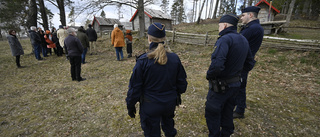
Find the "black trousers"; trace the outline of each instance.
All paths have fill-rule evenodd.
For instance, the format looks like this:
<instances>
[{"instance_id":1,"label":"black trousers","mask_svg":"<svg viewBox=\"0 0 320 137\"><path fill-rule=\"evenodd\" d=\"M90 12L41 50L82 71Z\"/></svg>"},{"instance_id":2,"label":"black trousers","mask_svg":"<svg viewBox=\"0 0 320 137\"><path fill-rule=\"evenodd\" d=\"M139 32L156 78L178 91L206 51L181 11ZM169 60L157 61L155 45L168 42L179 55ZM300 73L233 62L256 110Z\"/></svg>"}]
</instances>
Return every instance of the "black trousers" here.
<instances>
[{"instance_id":1,"label":"black trousers","mask_svg":"<svg viewBox=\"0 0 320 137\"><path fill-rule=\"evenodd\" d=\"M127 53L131 54L132 52L132 43L128 43L127 46Z\"/></svg>"},{"instance_id":2,"label":"black trousers","mask_svg":"<svg viewBox=\"0 0 320 137\"><path fill-rule=\"evenodd\" d=\"M56 49L57 47L57 56L62 56L63 52L63 48L59 45L57 45Z\"/></svg>"},{"instance_id":3,"label":"black trousers","mask_svg":"<svg viewBox=\"0 0 320 137\"><path fill-rule=\"evenodd\" d=\"M21 67L20 62L20 55L17 55L16 58L16 63L17 67Z\"/></svg>"},{"instance_id":4,"label":"black trousers","mask_svg":"<svg viewBox=\"0 0 320 137\"><path fill-rule=\"evenodd\" d=\"M72 80L76 80L80 81L82 79L81 74L81 56L70 56L69 59L70 57L71 70L71 74Z\"/></svg>"}]
</instances>

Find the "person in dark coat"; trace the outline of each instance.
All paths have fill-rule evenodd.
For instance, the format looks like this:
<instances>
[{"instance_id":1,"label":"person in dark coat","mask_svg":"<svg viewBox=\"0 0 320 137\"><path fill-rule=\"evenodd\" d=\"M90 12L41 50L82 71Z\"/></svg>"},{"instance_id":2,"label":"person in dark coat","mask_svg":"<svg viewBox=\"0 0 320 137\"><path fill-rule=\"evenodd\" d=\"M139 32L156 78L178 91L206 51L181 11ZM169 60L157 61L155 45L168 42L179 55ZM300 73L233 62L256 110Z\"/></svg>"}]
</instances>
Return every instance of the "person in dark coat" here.
<instances>
[{"instance_id":1,"label":"person in dark coat","mask_svg":"<svg viewBox=\"0 0 320 137\"><path fill-rule=\"evenodd\" d=\"M83 47L80 41L76 36L77 35L74 28L68 28L67 31L69 35L65 38L64 43L64 45L67 51L68 55L71 66L71 76L73 81L77 81L79 82L85 80L85 78L82 78L81 75L81 56L83 52Z\"/></svg>"},{"instance_id":2,"label":"person in dark coat","mask_svg":"<svg viewBox=\"0 0 320 137\"><path fill-rule=\"evenodd\" d=\"M88 37L85 32L86 32L83 27L84 26L82 26L78 28L77 37L80 41L84 49L82 54L81 56L82 58L81 63L83 64L87 63L85 62L85 58L87 51L87 50L89 46L89 41Z\"/></svg>"},{"instance_id":3,"label":"person in dark coat","mask_svg":"<svg viewBox=\"0 0 320 137\"><path fill-rule=\"evenodd\" d=\"M231 135L234 131L233 117L234 99L240 87L241 83L241 79L240 74L243 68L244 69L248 70L252 69L254 65L254 61L251 54L248 42L245 37L237 33L237 24L239 19L236 15L232 14L226 14L220 18L219 25L219 34L220 36L215 44L211 58L211 63L207 72L206 78L209 82L209 89L205 106L205 115L207 126L209 130L209 137L227 137ZM242 67L246 66L246 68Z\"/></svg>"},{"instance_id":4,"label":"person in dark coat","mask_svg":"<svg viewBox=\"0 0 320 137\"><path fill-rule=\"evenodd\" d=\"M37 28L35 26L31 26L29 31L29 35L30 37L31 43L33 46L36 59L40 61L40 60L44 60L43 59L40 55L41 45L41 39L39 35L36 31L37 31Z\"/></svg>"},{"instance_id":5,"label":"person in dark coat","mask_svg":"<svg viewBox=\"0 0 320 137\"><path fill-rule=\"evenodd\" d=\"M145 136L152 136L161 137L160 125L166 137L176 136L177 132L174 126L174 113L176 105L180 104L180 95L186 91L187 86L186 73L178 55L165 49L165 25L158 23L153 23L148 30L148 40L150 44L149 48L149 52L142 55L138 58L136 64L133 69L129 84L129 89L127 93L126 103L127 103L128 114L131 118L135 118L136 109L135 104L140 101L140 122Z\"/></svg>"},{"instance_id":6,"label":"person in dark coat","mask_svg":"<svg viewBox=\"0 0 320 137\"><path fill-rule=\"evenodd\" d=\"M241 19L243 24L245 24L241 30L240 33L248 40L250 49L252 54L254 58L261 45L263 39L264 33L264 31L260 24L259 19L257 18L260 8L261 7L252 6L246 8L242 10L242 14ZM244 116L246 105L246 91L247 79L249 71L245 70L244 69L241 73L242 81L241 86L239 90L239 93L236 98L236 108L233 114L234 118L244 118Z\"/></svg>"},{"instance_id":7,"label":"person in dark coat","mask_svg":"<svg viewBox=\"0 0 320 137\"><path fill-rule=\"evenodd\" d=\"M16 36L16 31L12 30L10 30L9 33L9 35L7 35L8 42L10 46L12 54L12 56L15 56L16 58L16 64L18 68L22 68L21 64L20 63L20 56L23 55L24 55L24 51L21 45L21 44Z\"/></svg>"},{"instance_id":8,"label":"person in dark coat","mask_svg":"<svg viewBox=\"0 0 320 137\"><path fill-rule=\"evenodd\" d=\"M41 46L43 57L48 57L47 53L48 49L47 48L47 44L44 37L45 33L42 29L42 28L39 27L38 30L38 32L37 32L39 35L41 39Z\"/></svg>"},{"instance_id":9,"label":"person in dark coat","mask_svg":"<svg viewBox=\"0 0 320 137\"><path fill-rule=\"evenodd\" d=\"M60 44L59 40L57 36L57 31L55 30L52 34L52 41L55 43L57 51L56 52L57 56L62 56L63 52L63 49Z\"/></svg>"},{"instance_id":10,"label":"person in dark coat","mask_svg":"<svg viewBox=\"0 0 320 137\"><path fill-rule=\"evenodd\" d=\"M127 46L127 50L128 58L132 57L132 42L133 36L132 38L131 30L126 30L126 36L125 37Z\"/></svg>"},{"instance_id":11,"label":"person in dark coat","mask_svg":"<svg viewBox=\"0 0 320 137\"><path fill-rule=\"evenodd\" d=\"M87 26L89 27L86 31L86 33L88 37L90 44L89 48L90 46L90 53L92 56L93 52L97 52L94 50L96 50L96 46L97 34L95 30L93 28L92 30L92 25L90 24Z\"/></svg>"}]
</instances>

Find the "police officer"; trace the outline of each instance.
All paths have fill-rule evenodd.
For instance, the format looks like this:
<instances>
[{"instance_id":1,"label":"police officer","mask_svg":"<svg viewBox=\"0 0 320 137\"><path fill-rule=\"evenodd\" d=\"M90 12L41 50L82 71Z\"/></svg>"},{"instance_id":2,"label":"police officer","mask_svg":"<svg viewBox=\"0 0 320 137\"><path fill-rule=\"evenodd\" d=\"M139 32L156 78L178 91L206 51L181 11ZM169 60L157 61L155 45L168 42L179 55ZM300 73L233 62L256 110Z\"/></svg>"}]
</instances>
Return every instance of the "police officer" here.
<instances>
[{"instance_id":1,"label":"police officer","mask_svg":"<svg viewBox=\"0 0 320 137\"><path fill-rule=\"evenodd\" d=\"M207 72L206 78L209 80L209 92L208 92L205 110L205 114L208 130L209 128L209 137L229 136L234 132L233 117L234 99L239 89L241 82L240 73L245 63L249 67L246 69L251 69L254 65L254 63L249 47L248 41L241 35L237 31L237 24L239 19L236 15L232 14L228 14L223 16L222 16L219 22L219 34L220 36L215 44L211 58L211 63Z\"/></svg>"},{"instance_id":2,"label":"police officer","mask_svg":"<svg viewBox=\"0 0 320 137\"><path fill-rule=\"evenodd\" d=\"M240 33L248 40L251 51L253 58L260 47L263 39L264 31L260 24L259 19L257 19L258 14L260 9L260 7L252 6L246 8L242 10L242 14L241 19L243 24L245 24L241 30ZM243 70L241 74L242 80L241 86L239 92L239 93L236 98L236 106L237 106L233 114L234 119L235 118L244 118L244 114L246 106L246 91L247 79L249 71L245 70Z\"/></svg>"},{"instance_id":3,"label":"police officer","mask_svg":"<svg viewBox=\"0 0 320 137\"><path fill-rule=\"evenodd\" d=\"M165 25L158 23L154 23L148 27L148 32L149 52L142 55L138 58L130 79L126 101L127 103L128 115L134 119L136 111L135 105L139 100L140 108L140 122L145 136L160 137L161 135L160 126L167 137L175 136L178 133L174 127L174 112L180 95L186 91L187 86L186 73L178 55L165 49L164 41L166 40Z\"/></svg>"}]
</instances>

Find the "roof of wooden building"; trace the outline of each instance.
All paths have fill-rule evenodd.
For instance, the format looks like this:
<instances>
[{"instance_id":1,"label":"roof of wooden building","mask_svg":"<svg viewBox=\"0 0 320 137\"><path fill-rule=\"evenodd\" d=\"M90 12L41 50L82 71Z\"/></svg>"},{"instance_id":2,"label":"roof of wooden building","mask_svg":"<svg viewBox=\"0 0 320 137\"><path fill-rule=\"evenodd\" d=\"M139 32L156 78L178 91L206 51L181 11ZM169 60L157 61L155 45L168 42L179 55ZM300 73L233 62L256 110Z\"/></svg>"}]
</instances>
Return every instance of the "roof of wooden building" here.
<instances>
[{"instance_id":1,"label":"roof of wooden building","mask_svg":"<svg viewBox=\"0 0 320 137\"><path fill-rule=\"evenodd\" d=\"M171 17L167 14L166 14L160 10L156 10L147 8L144 8L145 12L144 13L150 18L155 18L166 19L171 20ZM138 10L136 10L134 14L130 20L130 22L137 16Z\"/></svg>"},{"instance_id":2,"label":"roof of wooden building","mask_svg":"<svg viewBox=\"0 0 320 137\"><path fill-rule=\"evenodd\" d=\"M122 26L121 22L117 19L108 18L96 17L94 15L94 18L92 23L93 25L95 20L97 22L99 26L104 25L112 25L113 26L115 24L119 24L117 25Z\"/></svg>"},{"instance_id":3,"label":"roof of wooden building","mask_svg":"<svg viewBox=\"0 0 320 137\"><path fill-rule=\"evenodd\" d=\"M264 3L268 5L270 8L270 3L265 0L261 0L261 1L254 5L257 6L258 6ZM280 11L273 6L271 4L271 7L275 12L280 13Z\"/></svg>"}]
</instances>

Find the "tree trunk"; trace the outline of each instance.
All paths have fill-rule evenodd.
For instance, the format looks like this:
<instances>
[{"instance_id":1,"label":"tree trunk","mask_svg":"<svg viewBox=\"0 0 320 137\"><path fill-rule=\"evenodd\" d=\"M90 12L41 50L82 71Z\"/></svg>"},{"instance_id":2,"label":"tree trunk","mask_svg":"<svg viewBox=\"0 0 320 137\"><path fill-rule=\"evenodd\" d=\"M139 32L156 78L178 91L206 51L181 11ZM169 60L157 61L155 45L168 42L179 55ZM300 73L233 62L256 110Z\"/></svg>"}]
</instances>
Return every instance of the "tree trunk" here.
<instances>
[{"instance_id":1,"label":"tree trunk","mask_svg":"<svg viewBox=\"0 0 320 137\"><path fill-rule=\"evenodd\" d=\"M139 25L139 38L141 38L145 36L145 21L144 6L144 0L138 0L138 9Z\"/></svg>"},{"instance_id":2,"label":"tree trunk","mask_svg":"<svg viewBox=\"0 0 320 137\"><path fill-rule=\"evenodd\" d=\"M29 3L29 9L27 21L27 26L29 30L31 26L37 26L37 9L36 0L30 0Z\"/></svg>"},{"instance_id":3,"label":"tree trunk","mask_svg":"<svg viewBox=\"0 0 320 137\"><path fill-rule=\"evenodd\" d=\"M216 19L217 16L216 15L217 13L219 0L216 0L215 6L214 13L212 17L212 19Z\"/></svg>"},{"instance_id":4,"label":"tree trunk","mask_svg":"<svg viewBox=\"0 0 320 137\"><path fill-rule=\"evenodd\" d=\"M208 0L207 0L206 5L205 18L206 19L207 19L207 15L208 7Z\"/></svg>"},{"instance_id":5,"label":"tree trunk","mask_svg":"<svg viewBox=\"0 0 320 137\"><path fill-rule=\"evenodd\" d=\"M192 17L192 23L194 21L195 9L195 1L197 0L193 0L193 4Z\"/></svg>"},{"instance_id":6,"label":"tree trunk","mask_svg":"<svg viewBox=\"0 0 320 137\"><path fill-rule=\"evenodd\" d=\"M246 7L247 0L244 0L243 4L243 8L247 8ZM241 10L242 10L242 9L241 8Z\"/></svg>"},{"instance_id":7,"label":"tree trunk","mask_svg":"<svg viewBox=\"0 0 320 137\"><path fill-rule=\"evenodd\" d=\"M63 26L66 26L66 18L65 13L64 0L56 0L57 2L60 13L60 21Z\"/></svg>"},{"instance_id":8,"label":"tree trunk","mask_svg":"<svg viewBox=\"0 0 320 137\"><path fill-rule=\"evenodd\" d=\"M234 9L233 10L233 14L236 14L237 2L237 0L235 0Z\"/></svg>"},{"instance_id":9,"label":"tree trunk","mask_svg":"<svg viewBox=\"0 0 320 137\"><path fill-rule=\"evenodd\" d=\"M48 24L48 20L44 4L44 1L42 0L38 0L40 9L41 16L43 23L42 21L42 25L44 29L45 30L49 30Z\"/></svg>"},{"instance_id":10,"label":"tree trunk","mask_svg":"<svg viewBox=\"0 0 320 137\"><path fill-rule=\"evenodd\" d=\"M286 24L283 26L288 27L290 22L290 21L293 10L295 3L296 0L291 0L291 1L288 13L286 17Z\"/></svg>"},{"instance_id":11,"label":"tree trunk","mask_svg":"<svg viewBox=\"0 0 320 137\"><path fill-rule=\"evenodd\" d=\"M197 25L198 24L200 23L201 15L203 8L205 4L206 0L203 0L203 1L199 14L197 21Z\"/></svg>"},{"instance_id":12,"label":"tree trunk","mask_svg":"<svg viewBox=\"0 0 320 137\"><path fill-rule=\"evenodd\" d=\"M222 14L223 7L222 3L225 1L223 0L220 1L219 11L219 15L220 17L223 13Z\"/></svg>"},{"instance_id":13,"label":"tree trunk","mask_svg":"<svg viewBox=\"0 0 320 137\"><path fill-rule=\"evenodd\" d=\"M253 0L249 0L248 2L248 6L252 6Z\"/></svg>"},{"instance_id":14,"label":"tree trunk","mask_svg":"<svg viewBox=\"0 0 320 137\"><path fill-rule=\"evenodd\" d=\"M195 0L195 8L194 17L194 21L192 22L195 22L196 18L197 10L197 6L198 0Z\"/></svg>"},{"instance_id":15,"label":"tree trunk","mask_svg":"<svg viewBox=\"0 0 320 137\"><path fill-rule=\"evenodd\" d=\"M302 14L304 18L308 17L309 9L310 11L311 7L309 7L311 2L311 0L305 0L304 2L303 11L302 9Z\"/></svg>"},{"instance_id":16,"label":"tree trunk","mask_svg":"<svg viewBox=\"0 0 320 137\"><path fill-rule=\"evenodd\" d=\"M209 9L209 13L207 18L210 18L212 14L212 12L210 12L214 10L212 10L213 6L213 0L211 0Z\"/></svg>"}]
</instances>

